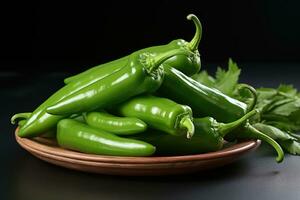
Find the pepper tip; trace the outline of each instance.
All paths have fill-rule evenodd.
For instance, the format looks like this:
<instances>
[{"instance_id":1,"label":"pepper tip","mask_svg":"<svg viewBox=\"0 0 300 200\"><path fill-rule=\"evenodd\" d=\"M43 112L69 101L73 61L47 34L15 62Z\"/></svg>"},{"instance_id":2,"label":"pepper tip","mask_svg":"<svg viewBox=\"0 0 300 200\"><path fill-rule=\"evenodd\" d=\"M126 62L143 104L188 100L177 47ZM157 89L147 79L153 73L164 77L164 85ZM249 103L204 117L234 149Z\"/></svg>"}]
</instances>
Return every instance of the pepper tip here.
<instances>
[{"instance_id":1,"label":"pepper tip","mask_svg":"<svg viewBox=\"0 0 300 200\"><path fill-rule=\"evenodd\" d=\"M189 20L192 20L193 16L194 17L196 16L193 14L188 14L186 18Z\"/></svg>"}]
</instances>

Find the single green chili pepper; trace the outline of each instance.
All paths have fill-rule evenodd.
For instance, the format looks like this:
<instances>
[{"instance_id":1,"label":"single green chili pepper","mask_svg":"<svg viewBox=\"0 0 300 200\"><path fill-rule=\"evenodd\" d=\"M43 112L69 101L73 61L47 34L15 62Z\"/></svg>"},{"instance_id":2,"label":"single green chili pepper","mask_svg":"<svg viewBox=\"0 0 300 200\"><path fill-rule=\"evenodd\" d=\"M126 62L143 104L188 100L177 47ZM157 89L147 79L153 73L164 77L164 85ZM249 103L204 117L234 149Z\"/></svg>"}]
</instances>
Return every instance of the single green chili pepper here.
<instances>
[{"instance_id":1,"label":"single green chili pepper","mask_svg":"<svg viewBox=\"0 0 300 200\"><path fill-rule=\"evenodd\" d=\"M156 153L163 155L182 155L202 153L210 152L219 150L223 148L224 141L223 137L228 133L232 131L242 125L251 117L257 113L257 110L253 110L248 113L239 119L233 122L225 124L223 123L219 123L211 117L195 118L193 122L195 127L195 133L193 138L189 139L167 134L154 130L148 131L135 135L129 137L132 138L145 141L155 146L156 146Z\"/></svg>"},{"instance_id":2,"label":"single green chili pepper","mask_svg":"<svg viewBox=\"0 0 300 200\"><path fill-rule=\"evenodd\" d=\"M231 122L238 119L244 115L248 110L246 104L230 97L226 95L215 89L210 88L205 86L189 77L177 70L168 66L164 65L164 69L165 75L164 80L158 92L162 96L167 97L179 103L188 105L192 108L194 117L198 118L201 117L210 116L214 118L220 122ZM241 128L240 134L247 138L256 139L260 139L270 144L276 150L278 155L276 159L277 162L282 162L284 154L278 143L271 138L257 130L249 124ZM239 134L238 133L234 133L234 137ZM256 100L256 95L254 92L254 96ZM249 88L250 92L253 91ZM227 139L227 136L224 138Z\"/></svg>"},{"instance_id":3,"label":"single green chili pepper","mask_svg":"<svg viewBox=\"0 0 300 200\"><path fill-rule=\"evenodd\" d=\"M174 68L164 65L164 69L165 75L164 80L161 86L158 91L159 96L167 97L181 104L188 105L192 108L194 116L199 117L203 117L210 116L214 117L217 121L224 122L231 122L240 118L246 114L247 110L247 105L244 103L230 97L226 95L215 89L210 88L200 83L185 75L179 71Z\"/></svg>"},{"instance_id":4,"label":"single green chili pepper","mask_svg":"<svg viewBox=\"0 0 300 200\"><path fill-rule=\"evenodd\" d=\"M89 112L84 115L85 120L88 125L92 127L104 130L117 135L129 135L139 133L145 131L147 128L147 124L141 120L137 118L133 117L118 117L108 113L104 112Z\"/></svg>"},{"instance_id":5,"label":"single green chili pepper","mask_svg":"<svg viewBox=\"0 0 300 200\"><path fill-rule=\"evenodd\" d=\"M47 108L48 113L56 115L70 115L76 113L86 112L98 109L102 109L125 101L131 97L145 93L154 93L160 86L163 79L163 71L161 64L167 59L175 55L187 53L186 51L181 49L171 50L171 51L159 54L152 54L152 52L139 54L133 53L130 58L127 66L105 78L98 81L67 97Z\"/></svg>"},{"instance_id":6,"label":"single green chili pepper","mask_svg":"<svg viewBox=\"0 0 300 200\"><path fill-rule=\"evenodd\" d=\"M187 17L188 20L192 20L195 24L196 30L195 34L193 38L190 42L186 42L186 41L182 39L173 40L168 45L155 46L139 50L137 53L141 53L150 51L160 53L174 49L184 48L193 53L190 56L178 55L172 57L163 62L181 71L189 76L198 73L201 67L200 55L198 51L198 47L202 36L202 26L198 18L194 14L189 14ZM115 70L120 69L125 66L128 60L129 56L125 56L114 61L103 64L96 66L76 75L67 78L63 81L67 84L74 81L80 81L81 77L86 77L88 76L91 80L104 73L108 73Z\"/></svg>"},{"instance_id":7,"label":"single green chili pepper","mask_svg":"<svg viewBox=\"0 0 300 200\"><path fill-rule=\"evenodd\" d=\"M148 156L152 155L155 151L155 147L145 142L132 139L125 138L119 137L115 135L99 129L95 129L87 125L71 119L64 119L58 122L57 129L57 142L61 147L78 151L86 153L95 154L105 155L122 156Z\"/></svg>"},{"instance_id":8,"label":"single green chili pepper","mask_svg":"<svg viewBox=\"0 0 300 200\"><path fill-rule=\"evenodd\" d=\"M187 138L191 138L194 133L194 126L192 122L192 111L190 107L185 105L180 105L173 101L166 98L161 98L153 96L146 95L133 98L121 104L116 107L116 111L123 116L130 117L134 117L138 118L142 120L149 125L149 127L163 131L173 135L181 135L186 134Z\"/></svg>"}]
</instances>

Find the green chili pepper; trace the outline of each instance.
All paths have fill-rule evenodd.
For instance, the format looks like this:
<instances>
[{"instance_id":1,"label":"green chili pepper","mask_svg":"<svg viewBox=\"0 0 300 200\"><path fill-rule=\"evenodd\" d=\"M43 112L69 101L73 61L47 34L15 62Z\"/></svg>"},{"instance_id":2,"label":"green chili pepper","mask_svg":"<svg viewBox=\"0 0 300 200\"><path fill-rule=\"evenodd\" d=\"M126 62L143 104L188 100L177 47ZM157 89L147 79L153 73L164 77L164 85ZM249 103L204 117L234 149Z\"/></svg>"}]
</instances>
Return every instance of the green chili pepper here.
<instances>
[{"instance_id":1,"label":"green chili pepper","mask_svg":"<svg viewBox=\"0 0 300 200\"><path fill-rule=\"evenodd\" d=\"M126 67L123 68L119 71L90 85L47 108L48 113L56 115L70 115L76 113L88 112L93 110L106 108L109 106L117 104L125 101L131 97L144 93L151 93L156 91L161 85L163 78L163 71L161 64L167 59L175 55L187 53L186 51L181 49L178 49L167 52L153 55L152 52L137 54L136 53L132 54Z\"/></svg>"},{"instance_id":2,"label":"green chili pepper","mask_svg":"<svg viewBox=\"0 0 300 200\"><path fill-rule=\"evenodd\" d=\"M174 68L164 65L164 69L165 75L164 80L161 86L158 91L160 96L167 97L179 103L183 104L188 105L192 108L194 116L199 117L203 117L210 116L214 117L217 121L224 122L231 122L240 118L246 113L247 109L247 105L226 95L215 89L210 88L200 83L185 75L179 71Z\"/></svg>"},{"instance_id":3,"label":"green chili pepper","mask_svg":"<svg viewBox=\"0 0 300 200\"><path fill-rule=\"evenodd\" d=\"M44 102L37 108L33 112L28 118L26 122L20 129L18 133L19 137L34 137L39 135L47 131L52 128L54 128L59 120L66 116L51 115L46 112L46 108L50 105L55 103L62 99L91 84L111 74L112 71L106 73L100 74L92 80L88 77L84 77L79 81L70 83L62 88L56 92ZM20 118L23 118L22 112L13 116L11 120L13 122Z\"/></svg>"},{"instance_id":4,"label":"green chili pepper","mask_svg":"<svg viewBox=\"0 0 300 200\"><path fill-rule=\"evenodd\" d=\"M180 72L174 68L164 65L164 69L165 75L164 80L158 92L162 96L167 97L179 103L191 106L195 118L210 116L214 118L220 122L231 122L238 119L244 115L248 110L246 104L230 97L226 95L215 89L210 88L205 86ZM253 138L260 139L270 144L276 150L278 155L276 159L278 162L282 162L284 154L279 144L274 141L273 139L262 133L257 130L249 124L241 129L241 135L246 138ZM250 92L252 91L250 88Z\"/></svg>"},{"instance_id":5,"label":"green chili pepper","mask_svg":"<svg viewBox=\"0 0 300 200\"><path fill-rule=\"evenodd\" d=\"M20 130L18 134L22 137L33 137L37 136L46 131L56 126L57 122L66 116L51 115L45 111L47 107L54 104L72 94L120 70L125 67L128 62L129 56L105 64L90 70L81 74L77 78L73 77L77 80L73 82L71 78L69 83L51 96L37 108L34 111ZM183 40L175 40L167 45L160 46L147 48L136 52L139 53L148 52L148 50L154 54L160 54L169 51L173 49L185 49L189 54L184 56L182 55L175 55L166 60L174 67L176 67L179 69L183 69L188 70L185 72L195 73L200 70L200 58L198 50L198 45L200 41L202 32L200 21L193 15L189 15L188 18L193 20L196 26L196 33L193 39L190 43L186 42Z\"/></svg>"},{"instance_id":6,"label":"green chili pepper","mask_svg":"<svg viewBox=\"0 0 300 200\"><path fill-rule=\"evenodd\" d=\"M251 117L257 113L257 110L252 110L241 118L233 122L225 124L223 123L219 123L211 117L195 118L193 122L195 127L195 133L192 139L188 139L184 138L167 134L154 130L146 131L146 132L131 136L129 137L132 138L142 140L156 146L156 153L163 155L185 155L190 154L203 153L215 151L222 149L224 142L223 137L228 133L232 131L237 128L243 124Z\"/></svg>"},{"instance_id":7,"label":"green chili pepper","mask_svg":"<svg viewBox=\"0 0 300 200\"><path fill-rule=\"evenodd\" d=\"M194 126L192 122L192 111L190 107L185 105L181 105L171 100L165 98L161 98L147 95L148 96L141 96L133 98L117 106L116 111L120 114L127 117L135 117L140 119L147 123L149 127L163 131L173 135L181 135L186 134L187 138L191 138L194 133Z\"/></svg>"},{"instance_id":8,"label":"green chili pepper","mask_svg":"<svg viewBox=\"0 0 300 200\"><path fill-rule=\"evenodd\" d=\"M80 81L83 77L87 78L87 77L91 80L95 78L100 75L104 74L108 74L108 75L114 72L119 70L127 64L129 56L126 56L121 58L102 64L98 65L87 70L78 74L64 79L64 83L67 84L74 82Z\"/></svg>"},{"instance_id":9,"label":"green chili pepper","mask_svg":"<svg viewBox=\"0 0 300 200\"><path fill-rule=\"evenodd\" d=\"M141 120L137 118L133 117L119 117L103 112L90 112L84 115L86 123L90 126L96 128L104 130L117 135L129 135L139 133L145 131L147 128L147 124Z\"/></svg>"},{"instance_id":10,"label":"green chili pepper","mask_svg":"<svg viewBox=\"0 0 300 200\"><path fill-rule=\"evenodd\" d=\"M71 119L64 119L58 122L57 129L57 142L61 147L87 153L104 155L123 156L148 156L152 155L155 151L155 147L145 142L132 139L124 138L119 137L115 135L99 129L95 129L87 125Z\"/></svg>"},{"instance_id":11,"label":"green chili pepper","mask_svg":"<svg viewBox=\"0 0 300 200\"><path fill-rule=\"evenodd\" d=\"M188 56L181 55L177 55L170 58L163 62L177 69L190 76L200 71L201 66L200 55L198 51L198 47L202 36L202 27L200 22L198 18L192 14L187 15L187 19L193 21L196 27L196 31L194 36L190 43L185 41L186 40L179 39L171 41L169 44L159 46L155 46L139 50L137 53L141 53L150 51L160 53L168 51L175 49L184 48L193 53ZM74 81L80 81L81 78L85 77L89 77L91 80L104 73L109 73L110 71L114 71L120 69L125 66L128 60L129 56L125 56L114 61L103 64L96 66L76 75L67 78L63 81L67 84Z\"/></svg>"}]
</instances>

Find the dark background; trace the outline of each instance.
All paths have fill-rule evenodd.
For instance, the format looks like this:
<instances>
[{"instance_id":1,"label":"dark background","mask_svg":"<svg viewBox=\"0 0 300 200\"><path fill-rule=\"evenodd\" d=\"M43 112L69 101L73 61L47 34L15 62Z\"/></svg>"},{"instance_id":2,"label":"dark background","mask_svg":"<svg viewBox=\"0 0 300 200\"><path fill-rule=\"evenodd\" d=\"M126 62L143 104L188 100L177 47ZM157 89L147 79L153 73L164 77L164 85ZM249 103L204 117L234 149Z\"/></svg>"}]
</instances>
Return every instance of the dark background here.
<instances>
[{"instance_id":1,"label":"dark background","mask_svg":"<svg viewBox=\"0 0 300 200\"><path fill-rule=\"evenodd\" d=\"M69 73L76 73L93 66L128 54L140 48L167 43L173 39L182 38L188 40L192 38L195 29L193 23L186 20L186 15L190 13L196 14L202 22L203 28L203 38L199 48L204 64L215 63L222 64L227 62L228 57L231 57L239 63L252 62L300 62L300 1L293 0L217 1L213 0L207 1L191 0L181 1L162 0L158 1L102 1L88 2L90 1L70 2L62 1L58 2L52 1L31 2L25 1L16 3L13 0L0 8L1 26L1 40L0 71L15 71L29 74L50 71L63 71Z\"/></svg>"},{"instance_id":2,"label":"dark background","mask_svg":"<svg viewBox=\"0 0 300 200\"><path fill-rule=\"evenodd\" d=\"M241 81L255 86L277 87L281 83L293 84L300 90L300 11L300 1L282 0L226 1L204 0L182 1L162 0L158 1L97 1L97 3L86 1L76 2L56 1L46 1L36 2L28 1L0 3L0 88L1 94L0 103L1 107L0 122L1 126L0 143L0 200L25 199L128 199L227 199L235 200L247 199L276 199L294 200L300 197L299 157L286 154L284 163L275 164L275 152L265 144L257 150L230 165L218 169L191 175L166 177L126 177L95 175L69 170L43 162L31 155L17 144L13 134L16 127L10 124L10 118L14 113L32 111L55 91L62 87L64 78L93 66L128 54L140 48L167 43L175 38L192 39L195 29L193 23L186 20L186 14L195 13L203 24L203 38L199 48L202 58L202 68L213 72L218 64L225 66L230 56L242 67Z\"/></svg>"}]
</instances>

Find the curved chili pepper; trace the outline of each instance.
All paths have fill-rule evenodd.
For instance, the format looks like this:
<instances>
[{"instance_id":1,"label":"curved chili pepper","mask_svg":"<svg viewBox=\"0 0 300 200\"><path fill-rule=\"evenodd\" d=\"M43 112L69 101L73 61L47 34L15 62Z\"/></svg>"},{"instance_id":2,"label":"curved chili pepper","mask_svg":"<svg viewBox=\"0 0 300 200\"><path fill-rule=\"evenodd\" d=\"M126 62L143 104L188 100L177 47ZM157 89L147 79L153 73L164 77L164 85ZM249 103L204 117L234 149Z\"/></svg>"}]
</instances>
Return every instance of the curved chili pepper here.
<instances>
[{"instance_id":1,"label":"curved chili pepper","mask_svg":"<svg viewBox=\"0 0 300 200\"><path fill-rule=\"evenodd\" d=\"M156 153L164 155L185 155L190 154L203 153L215 151L222 149L224 142L224 137L227 133L231 132L243 124L251 117L257 113L257 110L253 110L248 113L239 119L233 122L225 124L223 123L219 123L211 117L198 118L194 118L195 133L192 139L188 139L176 136L165 134L164 132L160 132L156 130L151 130L146 132L131 136L129 137L132 138L142 140L156 146Z\"/></svg>"},{"instance_id":2,"label":"curved chili pepper","mask_svg":"<svg viewBox=\"0 0 300 200\"><path fill-rule=\"evenodd\" d=\"M185 105L180 105L173 101L166 98L162 98L146 95L148 96L141 96L133 98L117 106L116 111L123 116L130 117L135 117L140 119L147 123L149 127L160 130L173 135L181 135L185 134L189 138L193 137L194 131L194 126L192 122L192 111L190 107Z\"/></svg>"},{"instance_id":3,"label":"curved chili pepper","mask_svg":"<svg viewBox=\"0 0 300 200\"><path fill-rule=\"evenodd\" d=\"M48 113L56 115L70 115L76 113L86 112L98 109L106 108L109 106L117 104L125 101L131 97L144 93L151 93L156 91L161 85L163 78L163 70L160 66L165 60L175 55L187 53L186 51L181 49L171 50L171 51L159 54L153 54L151 52L140 54L132 54L126 67L125 67L111 75L98 81L67 97L47 108Z\"/></svg>"},{"instance_id":4,"label":"curved chili pepper","mask_svg":"<svg viewBox=\"0 0 300 200\"><path fill-rule=\"evenodd\" d=\"M205 86L180 72L174 68L164 65L165 78L158 92L162 96L167 97L179 103L188 105L192 108L194 116L198 118L199 117L211 116L220 122L231 122L238 119L244 115L248 110L246 104L230 97L226 95L215 89L210 88ZM276 159L277 162L282 162L284 154L279 144L271 138L257 130L249 124L242 127L241 130L242 130L240 134L245 138L254 139L260 139L268 143L276 150L278 155ZM234 132L233 136L238 137L239 133Z\"/></svg>"},{"instance_id":5,"label":"curved chili pepper","mask_svg":"<svg viewBox=\"0 0 300 200\"><path fill-rule=\"evenodd\" d=\"M139 50L135 53L141 53L150 51L160 53L173 49L177 49L184 48L191 52L190 56L180 55L176 55L163 62L181 71L189 76L198 73L201 67L200 55L198 49L199 44L202 36L202 27L201 23L197 17L193 14L189 14L187 17L188 20L192 20L194 22L196 29L195 34L193 38L190 42L186 42L185 40L181 39L176 39L165 45L149 47L144 49ZM87 77L91 80L104 73L109 73L110 71L114 71L119 69L126 65L128 60L129 56L125 56L114 61L99 65L91 68L83 72L73 76L67 78L63 81L67 84L74 81L80 81L82 77Z\"/></svg>"},{"instance_id":6,"label":"curved chili pepper","mask_svg":"<svg viewBox=\"0 0 300 200\"><path fill-rule=\"evenodd\" d=\"M84 115L85 120L88 125L92 127L100 129L118 135L129 135L139 133L145 131L147 128L147 124L141 120L137 118L133 117L119 117L103 112L89 112Z\"/></svg>"},{"instance_id":7,"label":"curved chili pepper","mask_svg":"<svg viewBox=\"0 0 300 200\"><path fill-rule=\"evenodd\" d=\"M149 156L154 153L156 148L150 144L145 142L127 138L123 138L102 130L92 128L89 126L72 119L64 119L58 122L57 129L57 142L61 147L87 153L104 155L125 156Z\"/></svg>"}]
</instances>

